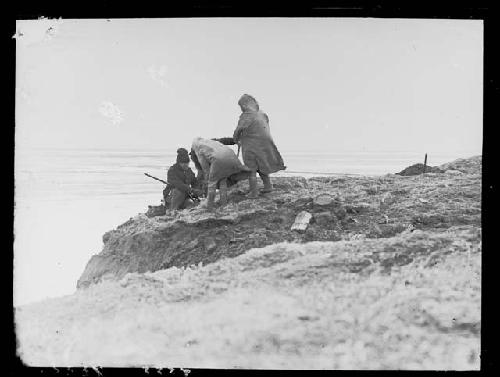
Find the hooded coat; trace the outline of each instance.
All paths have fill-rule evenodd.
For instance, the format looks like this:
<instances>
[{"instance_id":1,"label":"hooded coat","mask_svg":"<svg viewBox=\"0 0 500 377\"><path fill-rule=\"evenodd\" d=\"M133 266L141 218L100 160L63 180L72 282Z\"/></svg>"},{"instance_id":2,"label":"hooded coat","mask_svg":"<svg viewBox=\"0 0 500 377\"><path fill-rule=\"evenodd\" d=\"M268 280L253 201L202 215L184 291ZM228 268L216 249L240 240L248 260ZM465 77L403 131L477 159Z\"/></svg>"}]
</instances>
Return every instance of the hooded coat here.
<instances>
[{"instance_id":1,"label":"hooded coat","mask_svg":"<svg viewBox=\"0 0 500 377\"><path fill-rule=\"evenodd\" d=\"M238 124L234 132L233 137L234 141L241 144L243 160L246 166L265 175L286 169L282 158L270 134L269 121L267 114L260 111L258 103L252 96L245 94L240 99L238 103L241 107L243 112L240 116Z\"/></svg>"},{"instance_id":2,"label":"hooded coat","mask_svg":"<svg viewBox=\"0 0 500 377\"><path fill-rule=\"evenodd\" d=\"M167 189L175 188L184 193L188 193L191 188L197 186L197 181L195 176L192 170L188 168L189 169L184 170L178 162L177 162L168 169L167 178Z\"/></svg>"},{"instance_id":3,"label":"hooded coat","mask_svg":"<svg viewBox=\"0 0 500 377\"><path fill-rule=\"evenodd\" d=\"M192 151L194 152L203 172L205 180L208 184L217 184L223 179L237 176L240 177L246 173L249 174L250 169L241 163L232 149L217 141L198 137L193 140L192 145Z\"/></svg>"}]
</instances>

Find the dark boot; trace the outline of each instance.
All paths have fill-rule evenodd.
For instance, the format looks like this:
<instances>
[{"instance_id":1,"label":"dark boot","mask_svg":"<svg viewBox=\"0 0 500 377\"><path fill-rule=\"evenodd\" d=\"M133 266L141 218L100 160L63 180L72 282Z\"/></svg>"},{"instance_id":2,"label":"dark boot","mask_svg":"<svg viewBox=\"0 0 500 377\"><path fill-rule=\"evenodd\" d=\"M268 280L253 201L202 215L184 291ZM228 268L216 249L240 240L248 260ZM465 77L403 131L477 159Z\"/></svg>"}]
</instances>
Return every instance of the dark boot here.
<instances>
[{"instance_id":1,"label":"dark boot","mask_svg":"<svg viewBox=\"0 0 500 377\"><path fill-rule=\"evenodd\" d=\"M249 184L250 190L248 196L247 194L247 198L254 199L258 197L259 195L259 191L258 191L256 174L254 173L249 176Z\"/></svg>"},{"instance_id":2,"label":"dark boot","mask_svg":"<svg viewBox=\"0 0 500 377\"><path fill-rule=\"evenodd\" d=\"M269 193L273 191L273 189L269 175L260 173L259 174L264 186L262 190L261 189L261 193Z\"/></svg>"}]
</instances>

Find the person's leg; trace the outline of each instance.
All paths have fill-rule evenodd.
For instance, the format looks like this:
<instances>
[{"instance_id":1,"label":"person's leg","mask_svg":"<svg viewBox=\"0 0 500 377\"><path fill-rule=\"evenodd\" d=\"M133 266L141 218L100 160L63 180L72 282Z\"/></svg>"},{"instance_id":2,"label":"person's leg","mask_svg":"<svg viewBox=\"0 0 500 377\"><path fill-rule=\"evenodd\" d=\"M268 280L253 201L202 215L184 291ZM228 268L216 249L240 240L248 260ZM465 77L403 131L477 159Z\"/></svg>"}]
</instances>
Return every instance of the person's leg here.
<instances>
[{"instance_id":1,"label":"person's leg","mask_svg":"<svg viewBox=\"0 0 500 377\"><path fill-rule=\"evenodd\" d=\"M171 191L170 196L170 209L172 210L183 209L184 202L186 201L187 197L187 195L183 192L177 189L173 188Z\"/></svg>"},{"instance_id":2,"label":"person's leg","mask_svg":"<svg viewBox=\"0 0 500 377\"><path fill-rule=\"evenodd\" d=\"M213 208L215 199L216 191L216 187L217 183L215 182L210 182L208 183L207 198L207 208L209 209Z\"/></svg>"},{"instance_id":3,"label":"person's leg","mask_svg":"<svg viewBox=\"0 0 500 377\"><path fill-rule=\"evenodd\" d=\"M248 195L247 196L248 198L253 199L258 197L259 195L257 184L256 172L254 171L252 171L248 178L249 182L249 186L250 190Z\"/></svg>"},{"instance_id":4,"label":"person's leg","mask_svg":"<svg viewBox=\"0 0 500 377\"><path fill-rule=\"evenodd\" d=\"M227 179L227 186L230 187L235 184L242 180L245 180L249 178L250 172L248 171L240 171L240 172L233 174Z\"/></svg>"},{"instance_id":5,"label":"person's leg","mask_svg":"<svg viewBox=\"0 0 500 377\"><path fill-rule=\"evenodd\" d=\"M259 175L262 181L264 186L262 190L260 191L263 193L267 193L272 192L273 188L271 183L270 176L267 174L266 174L259 172Z\"/></svg>"},{"instance_id":6,"label":"person's leg","mask_svg":"<svg viewBox=\"0 0 500 377\"><path fill-rule=\"evenodd\" d=\"M225 178L220 181L219 186L220 200L220 204L223 205L227 204L227 182Z\"/></svg>"},{"instance_id":7,"label":"person's leg","mask_svg":"<svg viewBox=\"0 0 500 377\"><path fill-rule=\"evenodd\" d=\"M207 188L205 182L204 175L202 170L198 170L197 173L196 179L197 183L195 188L199 189L202 191L202 195L205 196L207 195Z\"/></svg>"},{"instance_id":8,"label":"person's leg","mask_svg":"<svg viewBox=\"0 0 500 377\"><path fill-rule=\"evenodd\" d=\"M258 169L257 159L255 154L247 151L243 150L243 160L246 167L250 169L249 176L248 174L249 187L250 189L247 198L253 199L259 197L259 190L258 192L256 173Z\"/></svg>"}]
</instances>

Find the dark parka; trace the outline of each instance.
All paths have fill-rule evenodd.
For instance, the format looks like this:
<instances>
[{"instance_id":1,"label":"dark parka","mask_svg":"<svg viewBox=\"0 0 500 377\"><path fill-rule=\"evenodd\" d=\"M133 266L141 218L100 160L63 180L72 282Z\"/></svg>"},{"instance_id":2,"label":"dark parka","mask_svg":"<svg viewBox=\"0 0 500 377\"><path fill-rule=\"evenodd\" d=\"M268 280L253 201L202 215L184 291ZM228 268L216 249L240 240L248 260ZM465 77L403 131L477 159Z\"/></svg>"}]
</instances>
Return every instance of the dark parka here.
<instances>
[{"instance_id":1,"label":"dark parka","mask_svg":"<svg viewBox=\"0 0 500 377\"><path fill-rule=\"evenodd\" d=\"M237 127L234 132L233 137L234 141L241 144L243 162L247 167L265 174L269 174L286 169L282 158L274 142L270 133L269 122L268 116L259 110L258 104L252 96L245 94L240 99L238 103L242 110Z\"/></svg>"},{"instance_id":2,"label":"dark parka","mask_svg":"<svg viewBox=\"0 0 500 377\"><path fill-rule=\"evenodd\" d=\"M185 170L178 164L180 163L176 163L170 167L167 174L167 189L175 188L187 194L191 187L197 186L198 182L193 171L189 168Z\"/></svg>"}]
</instances>

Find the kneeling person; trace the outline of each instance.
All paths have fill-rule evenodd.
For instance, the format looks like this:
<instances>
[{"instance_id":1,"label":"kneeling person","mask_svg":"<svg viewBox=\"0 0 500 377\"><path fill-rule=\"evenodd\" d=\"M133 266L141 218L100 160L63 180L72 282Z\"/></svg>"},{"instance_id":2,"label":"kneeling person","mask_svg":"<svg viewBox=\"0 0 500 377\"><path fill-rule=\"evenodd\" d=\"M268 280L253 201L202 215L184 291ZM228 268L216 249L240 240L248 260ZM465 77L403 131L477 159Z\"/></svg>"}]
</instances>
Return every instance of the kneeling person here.
<instances>
[{"instance_id":1,"label":"kneeling person","mask_svg":"<svg viewBox=\"0 0 500 377\"><path fill-rule=\"evenodd\" d=\"M192 207L196 204L188 197L191 195L198 195L202 192L198 188L198 182L193 172L189 167L189 163L190 161L188 151L183 148L179 148L177 151L176 163L169 168L167 175L167 190L170 190L168 197L170 204L169 208L172 210L183 209Z\"/></svg>"},{"instance_id":2,"label":"kneeling person","mask_svg":"<svg viewBox=\"0 0 500 377\"><path fill-rule=\"evenodd\" d=\"M193 140L191 151L191 158L195 164L200 176L203 180L204 186L207 190L207 207L212 209L214 202L217 188L219 189L220 195L220 204L227 204L227 187L236 184L239 180L248 179L251 172L249 168L242 164L232 149L217 141L198 137Z\"/></svg>"}]
</instances>

